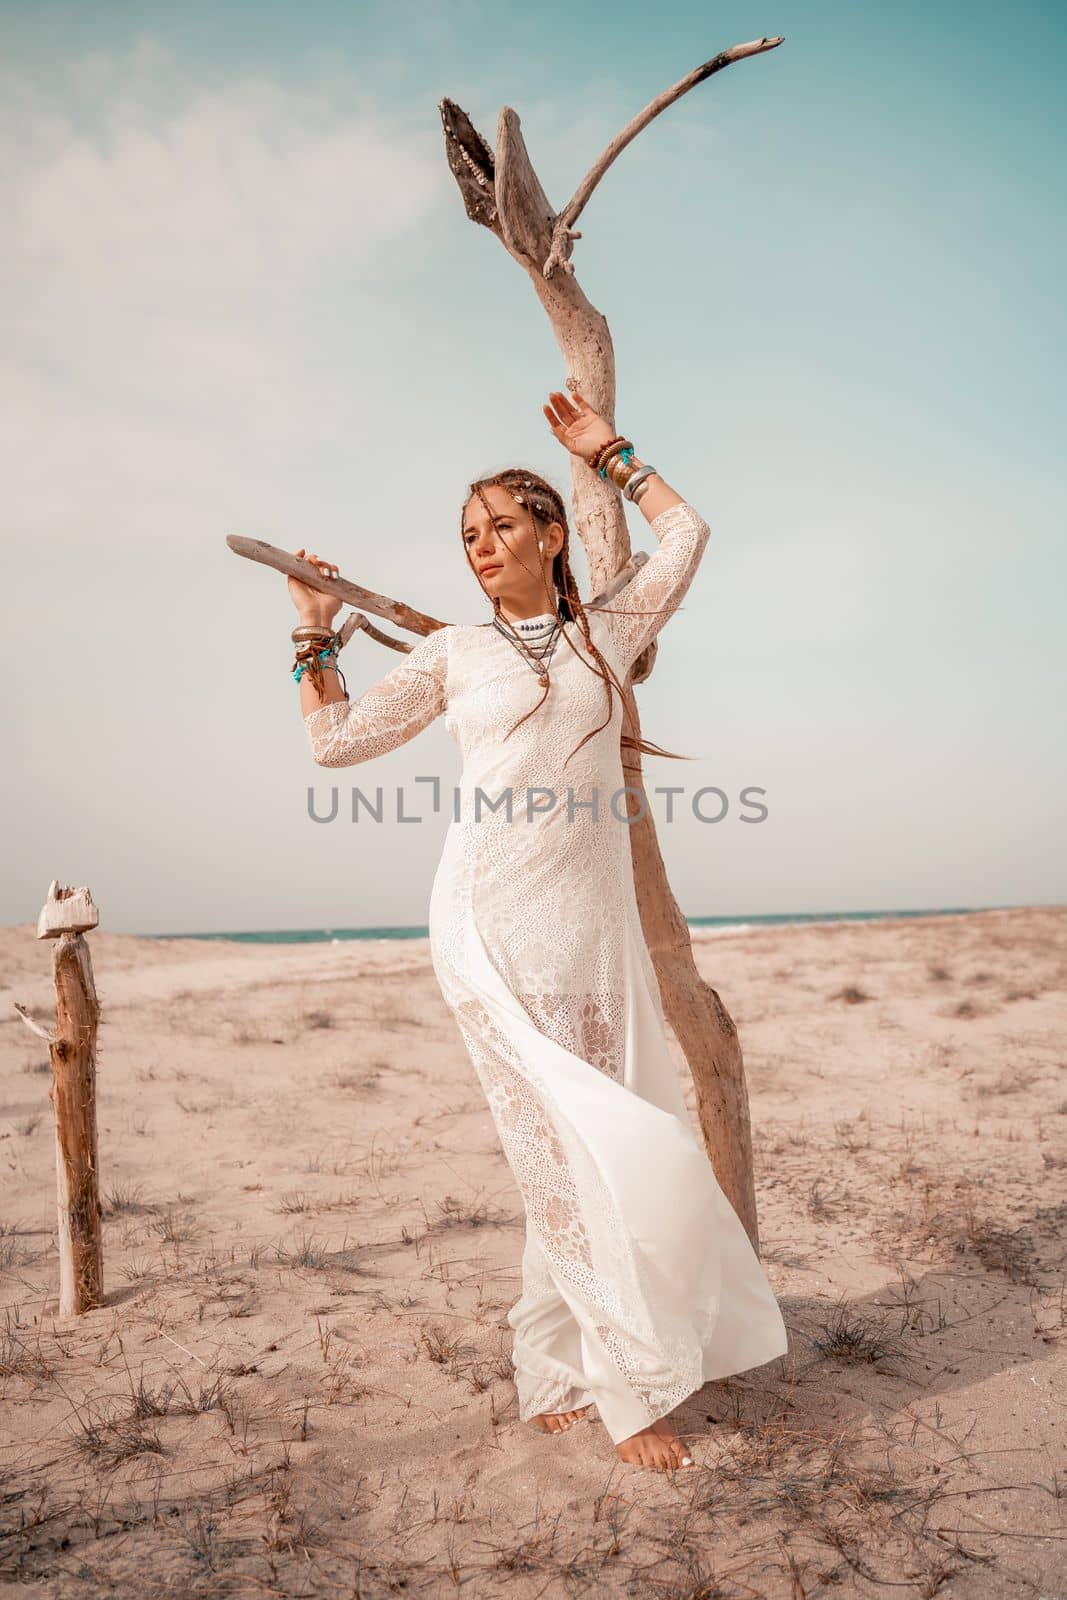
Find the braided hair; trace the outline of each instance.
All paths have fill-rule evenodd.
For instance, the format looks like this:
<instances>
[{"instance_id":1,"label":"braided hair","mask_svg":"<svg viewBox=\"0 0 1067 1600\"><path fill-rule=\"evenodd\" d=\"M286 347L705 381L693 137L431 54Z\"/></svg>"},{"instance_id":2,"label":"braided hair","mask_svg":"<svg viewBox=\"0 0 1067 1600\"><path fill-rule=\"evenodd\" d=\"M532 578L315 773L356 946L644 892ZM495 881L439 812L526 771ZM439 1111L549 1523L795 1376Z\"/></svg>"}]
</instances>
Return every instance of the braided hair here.
<instances>
[{"instance_id":1,"label":"braided hair","mask_svg":"<svg viewBox=\"0 0 1067 1600\"><path fill-rule=\"evenodd\" d=\"M512 467L470 483L468 500L476 495L486 512L500 541L512 555L516 554L505 538L483 490L496 486L506 489L517 502L529 510L535 531L555 521L564 529L563 543L553 559L551 576L556 595L546 590L547 608L556 612L561 622L576 622L584 642L585 654L576 648L564 629L560 635L585 665L605 682L608 710L604 723L589 731L568 755L567 760L609 723L612 713L612 692L624 693L618 677L591 637L589 621L571 569L569 555L569 524L563 498L553 485L532 470ZM624 732L620 739L621 749L678 759L690 759ZM509 736L541 707L548 695L550 684L546 684L539 702L509 730ZM463 537L463 515L461 510L460 535L466 558L484 591L475 563ZM623 768L640 771L640 761L628 763L623 759ZM499 615L500 597L490 596L495 613Z\"/></svg>"}]
</instances>

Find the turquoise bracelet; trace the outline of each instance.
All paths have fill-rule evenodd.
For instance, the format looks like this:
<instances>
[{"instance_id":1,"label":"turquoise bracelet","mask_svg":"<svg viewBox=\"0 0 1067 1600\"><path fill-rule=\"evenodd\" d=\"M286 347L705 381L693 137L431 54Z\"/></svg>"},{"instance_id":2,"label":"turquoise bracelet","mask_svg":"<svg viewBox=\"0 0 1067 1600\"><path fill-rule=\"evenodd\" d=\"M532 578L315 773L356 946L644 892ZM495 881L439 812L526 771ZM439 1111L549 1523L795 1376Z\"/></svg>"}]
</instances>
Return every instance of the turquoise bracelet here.
<instances>
[{"instance_id":1,"label":"turquoise bracelet","mask_svg":"<svg viewBox=\"0 0 1067 1600\"><path fill-rule=\"evenodd\" d=\"M632 462L633 454L633 447L628 447L619 452L620 457L627 466ZM603 479L607 479L607 471L606 466L598 469L600 475Z\"/></svg>"},{"instance_id":2,"label":"turquoise bracelet","mask_svg":"<svg viewBox=\"0 0 1067 1600\"><path fill-rule=\"evenodd\" d=\"M329 661L330 657L336 655L336 650L332 647L327 647L318 653L318 661L323 662ZM308 669L309 663L303 662L294 669L292 675L295 681L299 683L304 672Z\"/></svg>"}]
</instances>

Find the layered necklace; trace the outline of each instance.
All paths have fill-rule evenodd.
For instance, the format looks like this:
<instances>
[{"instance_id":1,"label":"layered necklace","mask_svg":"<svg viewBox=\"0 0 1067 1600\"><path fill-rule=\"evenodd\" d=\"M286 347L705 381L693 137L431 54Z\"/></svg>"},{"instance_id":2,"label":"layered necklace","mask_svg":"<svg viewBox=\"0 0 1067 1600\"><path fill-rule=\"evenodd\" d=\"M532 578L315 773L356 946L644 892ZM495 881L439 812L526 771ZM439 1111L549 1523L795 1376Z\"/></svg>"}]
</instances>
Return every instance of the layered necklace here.
<instances>
[{"instance_id":1,"label":"layered necklace","mask_svg":"<svg viewBox=\"0 0 1067 1600\"><path fill-rule=\"evenodd\" d=\"M509 641L535 673L541 686L546 688L549 682L548 667L562 629L562 625L558 616L550 611L538 616L507 624L495 614L492 620L495 628Z\"/></svg>"}]
</instances>

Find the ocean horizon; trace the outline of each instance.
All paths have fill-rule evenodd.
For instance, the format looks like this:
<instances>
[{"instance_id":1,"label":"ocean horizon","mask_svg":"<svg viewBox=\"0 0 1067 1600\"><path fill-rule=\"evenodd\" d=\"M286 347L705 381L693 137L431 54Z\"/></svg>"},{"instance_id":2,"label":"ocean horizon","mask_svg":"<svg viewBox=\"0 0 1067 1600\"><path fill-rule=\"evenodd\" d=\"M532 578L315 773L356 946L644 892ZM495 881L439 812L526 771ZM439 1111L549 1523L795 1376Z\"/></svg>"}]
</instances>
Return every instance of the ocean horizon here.
<instances>
[{"instance_id":1,"label":"ocean horizon","mask_svg":"<svg viewBox=\"0 0 1067 1600\"><path fill-rule=\"evenodd\" d=\"M749 927L799 924L845 922L966 915L989 910L1024 909L1016 906L972 906L915 909L765 913L731 916L695 916L684 919L690 927L740 930ZM207 931L147 934L140 937L164 939L182 938L257 943L308 943L356 940L382 941L428 938L427 925L264 930Z\"/></svg>"}]
</instances>

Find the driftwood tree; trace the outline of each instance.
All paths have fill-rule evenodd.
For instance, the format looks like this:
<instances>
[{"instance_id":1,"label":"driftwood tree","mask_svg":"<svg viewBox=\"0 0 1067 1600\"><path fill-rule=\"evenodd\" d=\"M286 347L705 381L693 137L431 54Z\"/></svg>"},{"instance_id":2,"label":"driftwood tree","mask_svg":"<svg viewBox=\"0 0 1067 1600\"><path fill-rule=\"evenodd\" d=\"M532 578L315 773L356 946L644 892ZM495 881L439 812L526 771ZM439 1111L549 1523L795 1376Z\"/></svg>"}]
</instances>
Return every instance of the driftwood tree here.
<instances>
[{"instance_id":1,"label":"driftwood tree","mask_svg":"<svg viewBox=\"0 0 1067 1600\"><path fill-rule=\"evenodd\" d=\"M604 419L615 428L615 359L607 320L582 292L571 261L576 221L610 164L643 128L684 94L729 64L769 51L782 42L780 35L734 46L702 64L650 102L605 149L562 212L553 211L527 154L516 112L505 106L498 116L496 151L491 150L460 107L447 98L440 103L449 166L456 177L468 217L491 231L529 276L565 358L568 388L581 391ZM668 1018L692 1071L703 1139L718 1180L758 1250L749 1107L737 1030L717 991L702 980L695 964L687 925L670 889L639 769L628 771L628 813L637 902ZM574 525L585 549L595 595L586 608L612 600L647 557L631 550L623 509L615 489L575 462L573 466ZM226 541L234 552L278 570L413 632L427 634L443 623L405 603L367 590L347 579L324 579L313 564L260 541L231 534ZM635 663L625 686L623 731L640 736L639 716L632 688L650 674L659 648L655 641ZM375 641L402 652L412 647L375 627L362 612L352 612L341 631L344 640L360 627Z\"/></svg>"},{"instance_id":2,"label":"driftwood tree","mask_svg":"<svg viewBox=\"0 0 1067 1600\"><path fill-rule=\"evenodd\" d=\"M777 36L735 46L706 61L651 101L608 145L561 212L551 207L528 155L515 111L505 105L498 115L495 151L490 149L461 108L446 97L440 104L448 160L469 218L492 232L527 274L545 310L566 363L568 389L579 390L614 429L617 373L607 320L580 289L571 259L576 221L609 166L638 133L681 96L731 63L771 50L783 41ZM703 1138L719 1182L759 1250L749 1112L741 1051L735 1026L717 991L702 980L695 964L688 927L670 889L638 769L627 780L640 793L627 796L636 891L644 931L662 993L666 1014L685 1054L694 1081ZM572 460L574 523L584 545L594 590L623 568L630 555L627 526L617 490ZM639 736L639 716L632 688L650 674L659 644L656 640L635 664L626 686L623 728Z\"/></svg>"}]
</instances>

